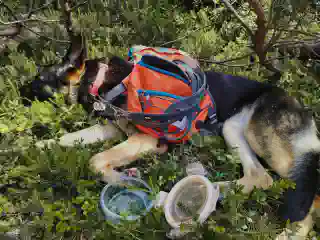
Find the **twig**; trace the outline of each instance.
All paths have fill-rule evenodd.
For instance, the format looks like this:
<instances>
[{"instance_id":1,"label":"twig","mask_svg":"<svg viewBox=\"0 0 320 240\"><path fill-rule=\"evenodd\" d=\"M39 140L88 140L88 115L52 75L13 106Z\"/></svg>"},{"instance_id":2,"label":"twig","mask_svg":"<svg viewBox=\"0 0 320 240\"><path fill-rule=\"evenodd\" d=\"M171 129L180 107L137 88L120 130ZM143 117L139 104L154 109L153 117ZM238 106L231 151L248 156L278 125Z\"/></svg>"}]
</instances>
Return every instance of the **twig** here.
<instances>
[{"instance_id":1,"label":"twig","mask_svg":"<svg viewBox=\"0 0 320 240\"><path fill-rule=\"evenodd\" d=\"M9 7L1 0L0 1L0 6L2 6L7 9L7 10L14 19L18 21L19 20L14 13L10 8L11 7Z\"/></svg>"},{"instance_id":2,"label":"twig","mask_svg":"<svg viewBox=\"0 0 320 240\"><path fill-rule=\"evenodd\" d=\"M211 63L220 64L228 62L230 62L243 59L252 55L253 53L254 55L253 51L252 53L245 54L245 55L233 58L220 61L211 60L203 59L199 59L199 61L201 61Z\"/></svg>"},{"instance_id":3,"label":"twig","mask_svg":"<svg viewBox=\"0 0 320 240\"><path fill-rule=\"evenodd\" d=\"M239 65L231 65L225 63L229 61L231 61L229 60L234 61L234 59L226 60L222 61L218 61L203 59L199 59L200 62L210 63L214 64L227 66L230 67L244 67L256 64L262 64L259 61L257 62ZM273 60L275 60L287 58L286 56L282 56L280 57L276 57L270 58L264 62L267 64L269 63ZM243 58L245 57L244 55ZM240 57L239 59L241 59Z\"/></svg>"},{"instance_id":4,"label":"twig","mask_svg":"<svg viewBox=\"0 0 320 240\"><path fill-rule=\"evenodd\" d=\"M280 73L280 70L276 68L270 63L266 63L266 57L265 44L264 46L266 36L267 34L267 29L265 16L264 11L259 1L257 0L248 0L249 4L254 10L257 16L256 22L257 26L257 29L254 35L252 31L249 27L242 19L235 9L233 7L228 0L222 0L222 1L229 10L234 14L241 24L247 31L253 43L253 48L257 54L259 58L261 64L271 71L276 73Z\"/></svg>"},{"instance_id":5,"label":"twig","mask_svg":"<svg viewBox=\"0 0 320 240\"><path fill-rule=\"evenodd\" d=\"M236 65L238 64L229 65L231 64L221 63L212 63L215 64L220 65L233 68L238 67L246 67L256 64L256 63L241 64Z\"/></svg>"},{"instance_id":6,"label":"twig","mask_svg":"<svg viewBox=\"0 0 320 240\"><path fill-rule=\"evenodd\" d=\"M71 8L71 4L70 0L60 0L60 4L63 8L63 12L64 24L66 31L67 31L70 38L74 35L73 32L72 22L72 18L71 13L72 15Z\"/></svg>"},{"instance_id":7,"label":"twig","mask_svg":"<svg viewBox=\"0 0 320 240\"><path fill-rule=\"evenodd\" d=\"M311 39L313 40L309 40L313 42L312 43L307 40L290 41L280 41L274 44L273 47L277 47L286 46L284 47L292 46L301 47L305 45L305 44L312 45L318 45L320 43L320 39L318 40L317 40Z\"/></svg>"},{"instance_id":8,"label":"twig","mask_svg":"<svg viewBox=\"0 0 320 240\"><path fill-rule=\"evenodd\" d=\"M279 30L286 32L295 32L295 33L304 35L314 37L320 37L320 35L317 33L308 32L300 30L294 29L290 29L280 28Z\"/></svg>"},{"instance_id":9,"label":"twig","mask_svg":"<svg viewBox=\"0 0 320 240\"><path fill-rule=\"evenodd\" d=\"M17 25L16 27L12 27L4 30L2 31L0 31L0 36L3 37L13 37L19 34L20 32L20 30L21 26Z\"/></svg>"},{"instance_id":10,"label":"twig","mask_svg":"<svg viewBox=\"0 0 320 240\"><path fill-rule=\"evenodd\" d=\"M25 19L8 22L5 22L1 20L0 21L1 24L4 25L8 25L21 24L27 22L35 21L48 22L59 22L59 20L48 20L36 18L27 18L29 19Z\"/></svg>"},{"instance_id":11,"label":"twig","mask_svg":"<svg viewBox=\"0 0 320 240\"><path fill-rule=\"evenodd\" d=\"M49 40L54 41L58 43L70 43L70 41L66 40L61 40L52 38L44 35L37 32L25 25L24 26L25 28L31 32L41 37L45 38Z\"/></svg>"},{"instance_id":12,"label":"twig","mask_svg":"<svg viewBox=\"0 0 320 240\"><path fill-rule=\"evenodd\" d=\"M29 15L30 13L30 16L35 13L48 7L54 3L55 2L57 1L55 0L53 0L49 2L38 8L34 9L31 11L30 11Z\"/></svg>"},{"instance_id":13,"label":"twig","mask_svg":"<svg viewBox=\"0 0 320 240\"><path fill-rule=\"evenodd\" d=\"M227 0L222 0L222 1L225 5L235 16L240 22L242 26L246 29L251 38L253 39L254 35L252 31L249 26L245 23L237 12L233 7L231 3Z\"/></svg>"},{"instance_id":14,"label":"twig","mask_svg":"<svg viewBox=\"0 0 320 240\"><path fill-rule=\"evenodd\" d=\"M5 30L1 31L0 34L1 37L5 37L5 39L3 39L1 44L0 47L0 54L2 54L7 48L7 44L9 43L10 39L12 39L18 35L20 35L19 34L21 30L21 24L15 24L15 26ZM0 6L2 6L7 9L7 10L10 14L15 20L19 20L18 19L10 8L5 4L4 4L2 0L0 2Z\"/></svg>"},{"instance_id":15,"label":"twig","mask_svg":"<svg viewBox=\"0 0 320 240\"><path fill-rule=\"evenodd\" d=\"M29 8L28 12L24 18L22 19L18 19L18 18L14 13L10 7L5 4L2 0L0 0L0 6L4 7L14 19L16 21L6 22L0 20L1 25L16 25L13 27L11 27L0 32L0 37L7 37L3 41L0 47L0 54L7 48L6 44L8 44L10 39L12 39L20 34L22 27L24 27L28 29L28 30L37 34L36 32L26 26L24 23L30 21L37 21L56 22L56 20L48 20L34 19L30 19L31 15L47 7L55 1L55 0L40 7L41 8L33 9L34 4L34 0L30 0L29 3ZM47 37L47 39L51 39L49 38Z\"/></svg>"},{"instance_id":16,"label":"twig","mask_svg":"<svg viewBox=\"0 0 320 240\"><path fill-rule=\"evenodd\" d=\"M88 3L88 1L83 1L85 2L79 3L71 8L70 10L71 12L79 7L84 5Z\"/></svg>"},{"instance_id":17,"label":"twig","mask_svg":"<svg viewBox=\"0 0 320 240\"><path fill-rule=\"evenodd\" d=\"M196 31L203 30L209 27L212 27L212 25L208 25L203 27L198 27L197 29L193 30L178 38L174 40L166 42L160 45L160 47L166 46L166 45L174 43L179 41L187 37L192 33Z\"/></svg>"},{"instance_id":18,"label":"twig","mask_svg":"<svg viewBox=\"0 0 320 240\"><path fill-rule=\"evenodd\" d=\"M34 0L29 0L29 8L27 16L27 18L31 17L32 13L33 6L34 4Z\"/></svg>"},{"instance_id":19,"label":"twig","mask_svg":"<svg viewBox=\"0 0 320 240\"><path fill-rule=\"evenodd\" d=\"M282 34L282 30L279 31L277 35L276 33L276 29L274 29L272 36L269 41L267 45L266 46L264 51L267 52L274 43L280 38Z\"/></svg>"}]
</instances>

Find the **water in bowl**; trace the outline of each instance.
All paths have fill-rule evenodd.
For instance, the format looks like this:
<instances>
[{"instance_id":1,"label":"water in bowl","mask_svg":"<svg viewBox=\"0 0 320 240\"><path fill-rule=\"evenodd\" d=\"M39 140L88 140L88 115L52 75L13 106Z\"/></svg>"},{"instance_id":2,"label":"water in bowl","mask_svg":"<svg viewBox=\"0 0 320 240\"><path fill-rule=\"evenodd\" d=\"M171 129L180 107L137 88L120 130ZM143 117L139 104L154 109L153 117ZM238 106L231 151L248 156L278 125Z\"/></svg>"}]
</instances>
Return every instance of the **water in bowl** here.
<instances>
[{"instance_id":1,"label":"water in bowl","mask_svg":"<svg viewBox=\"0 0 320 240\"><path fill-rule=\"evenodd\" d=\"M129 215L127 216L141 215L146 209L148 205L149 201L147 192L138 190L133 191L125 189L126 190L122 190L116 194L107 202L106 206L109 210L118 215Z\"/></svg>"}]
</instances>

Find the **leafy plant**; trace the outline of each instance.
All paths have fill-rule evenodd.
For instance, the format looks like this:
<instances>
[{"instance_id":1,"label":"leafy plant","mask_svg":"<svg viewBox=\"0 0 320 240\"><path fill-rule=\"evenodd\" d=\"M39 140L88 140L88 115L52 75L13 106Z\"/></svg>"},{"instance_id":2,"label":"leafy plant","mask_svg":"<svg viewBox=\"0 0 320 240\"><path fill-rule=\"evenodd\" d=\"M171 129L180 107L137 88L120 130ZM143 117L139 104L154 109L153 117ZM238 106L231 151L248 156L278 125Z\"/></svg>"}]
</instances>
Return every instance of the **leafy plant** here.
<instances>
[{"instance_id":1,"label":"leafy plant","mask_svg":"<svg viewBox=\"0 0 320 240\"><path fill-rule=\"evenodd\" d=\"M0 155L0 233L19 229L22 237L39 239L163 239L170 228L165 219L162 209L154 209L148 214L135 222L121 222L118 226L106 221L99 206L99 199L103 184L99 181L99 177L89 170L88 161L93 154L113 146L118 142L99 143L84 147L65 148L57 146L39 151L33 146L36 140L58 137L67 132L71 132L95 124L96 120L89 118L80 105L67 106L59 94L54 101L58 107L53 107L52 103L34 101L31 108L25 108L21 103L17 88L30 80L37 74L37 66L61 61L68 43L68 35L59 22L61 15L61 6L56 2L32 1L35 9L45 6L41 11L37 11L32 15L35 19L24 18L29 8L29 0L4 2L12 11L25 21L24 32L20 34L21 38L18 42L9 38L5 41L5 50L0 45L0 135L1 149L20 148L24 151L10 151ZM200 60L203 68L247 77L260 81L266 81L268 74L253 50L248 33L222 1L215 6L201 7L199 11L187 11L177 5L182 3L178 1L140 1L130 0L117 3L102 0L95 2L87 2L73 5L72 19L74 28L83 33L87 40L89 58L101 57L116 54L124 57L132 44L140 44L181 48ZM215 211L204 225L195 224L190 227L195 231L185 238L202 239L269 239L281 231L284 225L279 222L275 213L284 190L293 186L290 182L279 180L267 191L255 189L250 196L242 194L238 186L233 186ZM307 8L303 10L291 0L293 14L279 1L265 1L264 10L267 17L270 12L270 21L281 33L281 37L268 56L277 60L277 65L283 73L278 84L316 111L315 116L319 122L319 103L320 91L310 68L317 68L313 59L309 65L300 61L301 53L280 56L280 51L285 42L299 38L302 42L308 32L313 38L320 28L314 10ZM241 177L241 167L238 157L227 151L222 138L206 137L200 144L178 146L173 152L161 155L146 155L136 164L142 172L142 176L152 188L154 197L160 190L169 191L175 183L185 176L184 168L188 162L200 160L210 173L210 180L214 182L235 179ZM233 7L251 29L255 29L256 15L244 1L231 3ZM16 20L0 2L1 21L7 22ZM266 38L272 37L272 32L269 28ZM289 23L291 33L285 31ZM37 33L32 33L28 28Z\"/></svg>"}]
</instances>

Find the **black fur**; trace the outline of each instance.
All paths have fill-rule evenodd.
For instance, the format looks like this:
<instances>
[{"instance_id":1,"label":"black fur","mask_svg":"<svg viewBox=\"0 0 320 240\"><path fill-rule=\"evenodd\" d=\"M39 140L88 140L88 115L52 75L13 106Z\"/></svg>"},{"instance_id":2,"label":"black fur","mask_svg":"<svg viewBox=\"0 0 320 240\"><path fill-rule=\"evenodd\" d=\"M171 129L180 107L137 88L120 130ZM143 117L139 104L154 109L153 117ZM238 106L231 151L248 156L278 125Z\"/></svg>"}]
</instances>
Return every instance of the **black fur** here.
<instances>
[{"instance_id":1,"label":"black fur","mask_svg":"<svg viewBox=\"0 0 320 240\"><path fill-rule=\"evenodd\" d=\"M45 101L53 98L54 94L59 92L63 86L68 85L67 79L67 75L71 72L79 69L81 65L86 57L86 50L84 40L80 35L75 35L77 36L72 36L71 40L72 44L68 49L67 53L59 64L54 64L42 67L41 68L33 81L23 85L19 90L24 105L29 106L33 100L37 99L40 101Z\"/></svg>"},{"instance_id":2,"label":"black fur","mask_svg":"<svg viewBox=\"0 0 320 240\"><path fill-rule=\"evenodd\" d=\"M80 83L80 85L78 91L78 101L89 114L93 109L92 110L92 105L94 100L93 96L89 93L89 89L92 83L93 83L98 72L98 66L99 62L103 62L106 60L104 59L95 59L93 60L87 60L85 63L86 70L84 75Z\"/></svg>"},{"instance_id":3,"label":"black fur","mask_svg":"<svg viewBox=\"0 0 320 240\"><path fill-rule=\"evenodd\" d=\"M117 56L113 56L108 63L109 71L108 71L106 76L106 80L103 85L99 88L99 94L101 95L107 92L120 83L126 77L130 74L133 68L133 64Z\"/></svg>"},{"instance_id":4,"label":"black fur","mask_svg":"<svg viewBox=\"0 0 320 240\"><path fill-rule=\"evenodd\" d=\"M297 102L295 102L293 98L289 98L287 93L283 89L279 88L273 87L271 91L262 95L259 100L254 116L251 117L257 122L263 122L274 129L278 135L286 140L286 137L303 130L306 126L310 126L312 119L312 112L305 108L303 108L301 104ZM288 125L284 120L288 121Z\"/></svg>"},{"instance_id":5,"label":"black fur","mask_svg":"<svg viewBox=\"0 0 320 240\"><path fill-rule=\"evenodd\" d=\"M284 200L283 204L279 207L279 214L284 220L288 220L288 219L292 222L299 221L303 220L307 215L313 202L316 195L317 190L317 186L319 186L319 176L318 167L319 157L319 153L310 152L301 156L300 159L295 159L299 164L292 170L290 179L294 181L296 185L294 189L290 188L284 195Z\"/></svg>"},{"instance_id":6,"label":"black fur","mask_svg":"<svg viewBox=\"0 0 320 240\"><path fill-rule=\"evenodd\" d=\"M217 106L217 114L219 122L223 122L230 117L242 109L244 106L252 103L264 93L272 90L275 87L266 83L262 83L242 77L230 75L225 74L213 71L207 71L206 74L209 90L215 101Z\"/></svg>"},{"instance_id":7,"label":"black fur","mask_svg":"<svg viewBox=\"0 0 320 240\"><path fill-rule=\"evenodd\" d=\"M109 70L106 74L104 83L99 89L99 95L103 97L103 95L109 91L114 87L120 83L127 76L131 73L133 66L128 62L116 56L114 56L109 60L108 65ZM94 97L89 93L89 89L93 82L94 82L99 69L98 64L103 59L97 59L93 60L87 60L85 65L86 67L86 71L80 84L78 97L78 101L84 108L87 112L91 113L93 109L92 105L94 101ZM119 106L123 103L123 99L118 99L114 104Z\"/></svg>"}]
</instances>

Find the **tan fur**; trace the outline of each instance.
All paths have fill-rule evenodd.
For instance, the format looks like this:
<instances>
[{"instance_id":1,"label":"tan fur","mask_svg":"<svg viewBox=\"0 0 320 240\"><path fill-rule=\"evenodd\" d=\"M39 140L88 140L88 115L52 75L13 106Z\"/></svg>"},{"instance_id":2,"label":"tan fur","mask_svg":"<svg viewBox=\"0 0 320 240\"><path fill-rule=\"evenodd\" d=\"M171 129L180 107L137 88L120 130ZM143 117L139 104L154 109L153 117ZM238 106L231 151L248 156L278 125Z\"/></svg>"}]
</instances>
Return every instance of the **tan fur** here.
<instances>
[{"instance_id":1,"label":"tan fur","mask_svg":"<svg viewBox=\"0 0 320 240\"><path fill-rule=\"evenodd\" d=\"M290 144L289 139L281 139L274 129L268 126L264 129L263 137L258 134L262 131L257 131L257 127L253 120L250 120L248 127L245 132L246 139L253 150L257 155L265 159L268 165L278 174L282 177L288 177L288 171L292 168L293 164L294 155L293 155L291 143ZM264 146L268 146L266 150Z\"/></svg>"},{"instance_id":2,"label":"tan fur","mask_svg":"<svg viewBox=\"0 0 320 240\"><path fill-rule=\"evenodd\" d=\"M279 175L284 178L288 177L289 171L293 168L294 155L293 150L294 146L290 143L290 139L284 139L278 136L275 130L268 126L265 127L263 137L258 134L262 131L257 131L257 124L252 120L251 120L245 133L246 138L250 146L254 151L258 155L266 160L267 164ZM310 211L306 218L298 223L298 230L293 234L294 238L293 239L299 239L303 240L308 234L312 228L314 223L312 218L312 214L314 211L314 205L310 210ZM276 240L288 240L292 238L287 234L289 230L285 229L281 234L277 236ZM288 120L282 122L287 125L289 120ZM248 183L244 182L242 183L246 184L250 184L249 180ZM263 148L267 145L267 149Z\"/></svg>"}]
</instances>

